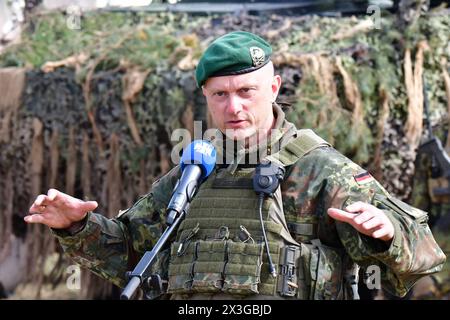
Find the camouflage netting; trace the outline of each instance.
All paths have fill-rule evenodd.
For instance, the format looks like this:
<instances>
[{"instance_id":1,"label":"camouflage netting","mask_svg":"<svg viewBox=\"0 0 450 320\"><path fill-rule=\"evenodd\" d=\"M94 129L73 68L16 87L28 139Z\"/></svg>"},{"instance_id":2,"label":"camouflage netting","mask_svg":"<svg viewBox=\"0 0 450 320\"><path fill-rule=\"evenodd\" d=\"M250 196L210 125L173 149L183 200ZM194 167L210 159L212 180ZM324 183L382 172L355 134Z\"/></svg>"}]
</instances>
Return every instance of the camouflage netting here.
<instances>
[{"instance_id":1,"label":"camouflage netting","mask_svg":"<svg viewBox=\"0 0 450 320\"><path fill-rule=\"evenodd\" d=\"M292 17L220 16L206 17L166 14L89 13L81 19L81 31L67 28L65 14L36 15L29 21L21 45L11 48L0 57L0 161L0 263L12 253L9 238L21 238L29 249L27 279L38 283L37 293L45 282L62 282L65 276L62 268L54 268L53 272L44 272L45 257L60 250L47 229L42 226L26 226L22 220L35 197L53 187L83 199L96 199L100 205L97 211L111 217L130 205L141 195L146 194L155 178L173 166L170 157L172 147L179 142L170 140L171 134L175 128L187 128L193 132L192 120L204 121L203 130L210 123L201 93L194 85L194 68L202 51L212 39L230 30L246 30L255 32L272 42L274 50L273 61L284 82L279 101L292 103L288 116L299 127L312 128L347 156L368 168L398 198L407 199L411 190L410 181L414 168L413 161L422 131L422 73L426 82L433 122L447 121L450 85L442 80L448 76L450 54L450 19L448 15L435 12L408 22L383 11L379 26L364 17L333 18L312 16ZM105 297L111 293L111 287L93 276L85 274L89 285L84 286L80 297ZM61 257L56 265L61 266L70 263Z\"/></svg>"}]
</instances>

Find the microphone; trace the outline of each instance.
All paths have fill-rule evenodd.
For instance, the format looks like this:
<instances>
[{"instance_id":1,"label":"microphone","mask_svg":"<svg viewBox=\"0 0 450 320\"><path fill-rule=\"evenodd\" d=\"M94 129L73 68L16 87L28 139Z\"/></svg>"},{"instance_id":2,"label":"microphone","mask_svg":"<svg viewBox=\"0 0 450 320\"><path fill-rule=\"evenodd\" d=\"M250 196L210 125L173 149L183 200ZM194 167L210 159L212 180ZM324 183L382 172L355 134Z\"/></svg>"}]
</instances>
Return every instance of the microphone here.
<instances>
[{"instance_id":1,"label":"microphone","mask_svg":"<svg viewBox=\"0 0 450 320\"><path fill-rule=\"evenodd\" d=\"M176 184L170 201L167 208L167 224L171 225L176 218L184 211L187 210L188 206L201 183L210 175L214 168L216 163L216 151L214 147L210 142L202 140L195 140L187 146L183 152L180 163L182 174Z\"/></svg>"}]
</instances>

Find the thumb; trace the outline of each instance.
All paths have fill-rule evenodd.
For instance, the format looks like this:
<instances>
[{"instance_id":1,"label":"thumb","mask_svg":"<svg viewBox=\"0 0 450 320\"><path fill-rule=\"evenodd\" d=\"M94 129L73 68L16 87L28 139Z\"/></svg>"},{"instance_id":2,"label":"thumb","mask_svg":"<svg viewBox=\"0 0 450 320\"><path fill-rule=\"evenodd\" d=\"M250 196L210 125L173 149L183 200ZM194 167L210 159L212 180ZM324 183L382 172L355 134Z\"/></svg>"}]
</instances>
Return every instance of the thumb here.
<instances>
[{"instance_id":1,"label":"thumb","mask_svg":"<svg viewBox=\"0 0 450 320\"><path fill-rule=\"evenodd\" d=\"M348 223L351 223L356 215L336 208L329 208L327 211L328 215L334 219L340 221Z\"/></svg>"}]
</instances>

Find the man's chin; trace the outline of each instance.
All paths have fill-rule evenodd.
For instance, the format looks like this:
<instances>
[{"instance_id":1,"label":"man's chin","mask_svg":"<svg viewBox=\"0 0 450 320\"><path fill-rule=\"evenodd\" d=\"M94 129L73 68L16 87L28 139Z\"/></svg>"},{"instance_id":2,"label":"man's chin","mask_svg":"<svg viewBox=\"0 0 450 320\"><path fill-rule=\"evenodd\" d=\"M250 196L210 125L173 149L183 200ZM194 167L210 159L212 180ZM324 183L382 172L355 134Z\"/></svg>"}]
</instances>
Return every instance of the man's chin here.
<instances>
[{"instance_id":1,"label":"man's chin","mask_svg":"<svg viewBox=\"0 0 450 320\"><path fill-rule=\"evenodd\" d=\"M229 139L231 139L239 142L240 141L244 142L246 140L255 135L255 130L251 129L226 129L224 135Z\"/></svg>"}]
</instances>

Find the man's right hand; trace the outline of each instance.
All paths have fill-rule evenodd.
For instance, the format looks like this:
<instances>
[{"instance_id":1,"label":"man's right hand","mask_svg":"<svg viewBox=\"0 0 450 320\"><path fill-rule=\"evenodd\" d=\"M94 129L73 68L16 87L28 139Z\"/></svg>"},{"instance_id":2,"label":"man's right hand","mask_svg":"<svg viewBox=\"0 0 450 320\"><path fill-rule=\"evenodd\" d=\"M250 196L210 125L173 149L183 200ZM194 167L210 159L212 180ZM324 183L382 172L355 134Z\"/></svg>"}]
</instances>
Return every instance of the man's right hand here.
<instances>
[{"instance_id":1,"label":"man's right hand","mask_svg":"<svg viewBox=\"0 0 450 320\"><path fill-rule=\"evenodd\" d=\"M43 194L39 195L35 200L29 211L31 215L26 216L24 219L27 223L40 223L56 229L62 229L69 228L74 223L80 221L85 218L88 212L93 210L98 207L97 201L83 201L61 192L55 189L49 189L47 195Z\"/></svg>"}]
</instances>

